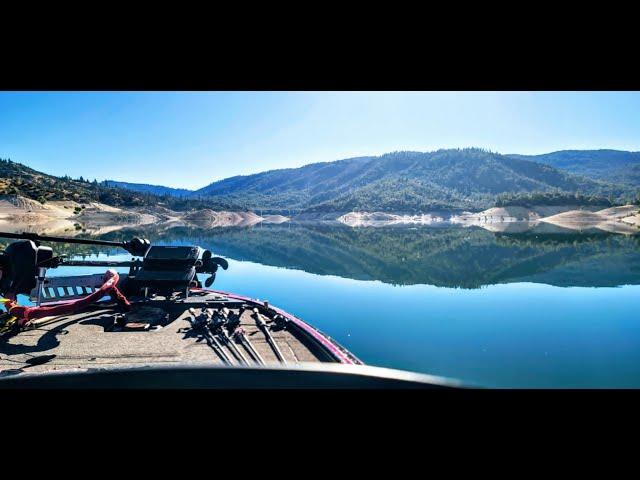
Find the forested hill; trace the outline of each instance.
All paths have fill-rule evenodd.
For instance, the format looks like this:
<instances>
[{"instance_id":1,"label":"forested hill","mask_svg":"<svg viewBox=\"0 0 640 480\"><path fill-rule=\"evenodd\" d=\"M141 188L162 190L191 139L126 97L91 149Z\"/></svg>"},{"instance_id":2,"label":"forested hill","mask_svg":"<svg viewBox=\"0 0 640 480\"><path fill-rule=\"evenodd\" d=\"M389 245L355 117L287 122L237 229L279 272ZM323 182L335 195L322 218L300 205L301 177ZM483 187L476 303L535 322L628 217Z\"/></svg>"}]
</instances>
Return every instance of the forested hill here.
<instances>
[{"instance_id":1,"label":"forested hill","mask_svg":"<svg viewBox=\"0 0 640 480\"><path fill-rule=\"evenodd\" d=\"M478 209L493 205L498 194L509 193L565 191L590 195L634 198L636 191L632 188L608 183L575 175L544 164L478 149L451 149L432 152L395 152L376 157L363 157L332 162L311 164L297 169L275 170L247 176L233 177L213 183L194 193L211 198L224 198L247 209L264 208L293 208L310 211L347 211L356 210L423 211L442 208Z\"/></svg>"},{"instance_id":2,"label":"forested hill","mask_svg":"<svg viewBox=\"0 0 640 480\"><path fill-rule=\"evenodd\" d=\"M14 162L2 161L0 165L0 193L15 193L39 200L72 199L83 202L96 201L118 206L154 205L161 204L177 210L204 208L224 210L292 210L312 212L381 211L406 213L445 209L478 210L493 206L501 195L535 194L532 198L545 198L550 195L555 199L570 193L578 198L595 197L607 198L610 203L634 201L640 187L640 165L629 152L612 162L612 170L606 170L605 157L599 154L585 163L570 152L557 152L543 158L501 154L479 149L471 148L441 150L430 152L394 152L375 157L361 157L228 178L194 191L151 185L112 181L98 182L47 175ZM632 174L637 167L637 183Z\"/></svg>"},{"instance_id":3,"label":"forested hill","mask_svg":"<svg viewBox=\"0 0 640 480\"><path fill-rule=\"evenodd\" d=\"M162 196L149 193L135 191L130 189L108 186L94 180L92 181L83 178L73 179L68 176L56 176L43 173L9 159L0 159L0 195L18 195L45 203L49 201L62 200L71 200L80 203L98 202L119 207L142 207L152 205L163 205L176 210L204 207L226 209L233 207L222 202L191 200L184 200L178 197L167 195Z\"/></svg>"},{"instance_id":4,"label":"forested hill","mask_svg":"<svg viewBox=\"0 0 640 480\"><path fill-rule=\"evenodd\" d=\"M127 189L109 188L101 185L96 181L92 182L84 178L73 179L67 176L55 176L43 173L9 159L0 159L0 194L18 195L37 200L43 203L50 200L72 200L82 203L86 203L94 201L117 206L130 206L145 205L149 200L145 196Z\"/></svg>"},{"instance_id":5,"label":"forested hill","mask_svg":"<svg viewBox=\"0 0 640 480\"><path fill-rule=\"evenodd\" d=\"M191 190L167 187L163 186L147 184L125 182L121 181L105 180L100 184L107 187L115 187L122 188L143 193L148 193L161 196L165 195L169 195L181 197L185 197L190 195L194 192Z\"/></svg>"},{"instance_id":6,"label":"forested hill","mask_svg":"<svg viewBox=\"0 0 640 480\"><path fill-rule=\"evenodd\" d=\"M640 188L640 152L634 152L604 149L598 150L567 150L538 155L507 155L513 158L533 161L555 167L573 174L586 176L593 179L629 185Z\"/></svg>"}]
</instances>

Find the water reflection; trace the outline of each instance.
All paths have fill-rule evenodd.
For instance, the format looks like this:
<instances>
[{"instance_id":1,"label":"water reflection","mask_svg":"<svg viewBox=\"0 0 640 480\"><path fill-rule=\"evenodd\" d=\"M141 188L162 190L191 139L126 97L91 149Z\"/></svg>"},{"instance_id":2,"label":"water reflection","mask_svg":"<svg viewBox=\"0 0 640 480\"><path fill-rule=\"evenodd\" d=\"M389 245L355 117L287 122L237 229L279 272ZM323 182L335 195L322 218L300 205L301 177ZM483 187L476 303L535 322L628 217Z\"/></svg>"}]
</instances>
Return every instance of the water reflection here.
<instances>
[{"instance_id":1,"label":"water reflection","mask_svg":"<svg viewBox=\"0 0 640 480\"><path fill-rule=\"evenodd\" d=\"M156 229L124 230L104 235L99 238L114 240L128 239L135 235L143 235L157 243L172 244L196 244L213 250L217 254L231 259L303 271L319 275L329 275L358 280L375 280L394 285L426 284L445 287L474 288L495 284L518 282L532 282L560 286L583 286L598 287L640 283L640 237L603 232L538 232L534 230L522 233L493 232L473 227L354 228L333 224L298 225L286 224L239 228L202 229L183 227Z\"/></svg>"}]
</instances>

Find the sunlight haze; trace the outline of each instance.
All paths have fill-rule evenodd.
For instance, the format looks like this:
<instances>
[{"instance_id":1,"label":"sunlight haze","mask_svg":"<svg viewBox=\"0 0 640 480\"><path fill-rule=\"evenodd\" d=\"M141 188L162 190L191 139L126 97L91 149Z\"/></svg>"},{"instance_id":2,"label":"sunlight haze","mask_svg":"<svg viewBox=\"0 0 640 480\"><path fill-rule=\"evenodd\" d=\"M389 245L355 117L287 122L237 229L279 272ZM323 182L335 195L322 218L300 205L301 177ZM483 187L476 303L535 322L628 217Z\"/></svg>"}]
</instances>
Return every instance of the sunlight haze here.
<instances>
[{"instance_id":1,"label":"sunlight haze","mask_svg":"<svg viewBox=\"0 0 640 480\"><path fill-rule=\"evenodd\" d=\"M620 92L603 93L583 92L436 92L432 93L408 92L151 92L73 93L4 92L0 96L0 156L51 174L102 180L110 179L196 189L223 178L358 156L376 155L399 150L429 151L434 149L476 146L503 153L537 154L566 149L601 149L640 150L640 94Z\"/></svg>"}]
</instances>

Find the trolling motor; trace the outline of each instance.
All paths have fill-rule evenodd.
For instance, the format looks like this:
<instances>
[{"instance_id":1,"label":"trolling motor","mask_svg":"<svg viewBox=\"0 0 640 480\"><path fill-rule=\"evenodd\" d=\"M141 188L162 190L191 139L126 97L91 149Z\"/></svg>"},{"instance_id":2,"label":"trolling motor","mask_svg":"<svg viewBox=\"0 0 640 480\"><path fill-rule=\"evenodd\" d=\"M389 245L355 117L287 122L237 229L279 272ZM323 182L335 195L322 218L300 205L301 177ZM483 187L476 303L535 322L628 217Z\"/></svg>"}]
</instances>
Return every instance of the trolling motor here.
<instances>
[{"instance_id":1,"label":"trolling motor","mask_svg":"<svg viewBox=\"0 0 640 480\"><path fill-rule=\"evenodd\" d=\"M98 240L45 236L25 232L20 234L16 233L0 232L0 237L18 239L20 240L11 244L0 254L0 294L14 298L19 294L29 295L37 284L39 294L38 299L38 305L40 304L42 287L44 283L47 269L58 267L65 263L65 258L61 256L54 257L52 247L39 245L43 241L79 244L100 245L123 248L134 256L141 256L146 254L150 247L150 243L147 239L135 238L129 241L117 242ZM83 262L66 262L72 265L79 265Z\"/></svg>"},{"instance_id":2,"label":"trolling motor","mask_svg":"<svg viewBox=\"0 0 640 480\"><path fill-rule=\"evenodd\" d=\"M134 295L154 293L169 294L182 290L188 298L190 287L200 287L197 277L198 273L209 274L204 287L210 287L214 282L218 268L228 269L230 264L223 258L213 256L212 252L199 247L167 246L151 245L148 239L136 238L124 242L44 236L28 233L21 234L0 232L0 237L21 239L9 245L4 252L0 252L0 294L15 299L18 294L32 295L40 306L45 286L51 287L51 282L46 279L47 269L63 266L84 266L129 267L129 274L123 279L122 288L127 295ZM40 245L41 241L61 242L94 245L102 245L122 248L136 257L143 257L122 262L97 260L98 261L68 260L63 256L54 256L52 248ZM90 285L82 283L88 287L87 294L97 288L95 283ZM61 294L63 300L68 294ZM47 301L54 299L47 297ZM51 293L55 298L55 292Z\"/></svg>"},{"instance_id":3,"label":"trolling motor","mask_svg":"<svg viewBox=\"0 0 640 480\"><path fill-rule=\"evenodd\" d=\"M29 233L19 234L0 232L0 237L17 238L21 239L9 245L0 255L0 295L7 311L0 315L2 322L23 327L36 318L74 313L109 295L125 310L131 307L128 296L147 296L150 292L168 295L181 291L188 297L190 288L200 286L196 274L203 273L210 275L205 284L208 288L213 282L218 268L228 269L228 261L198 247L151 246L148 240L137 238L124 242L41 236ZM40 245L40 241L48 241L116 246L143 258L124 262L110 261L84 261L68 260L63 256L54 256L52 248ZM121 278L117 271L110 269L103 275L91 275L46 279L47 269L65 266L88 266L129 267L129 274ZM16 300L19 294L30 295L36 302L36 306L20 306ZM49 302L50 306L40 306L43 301Z\"/></svg>"},{"instance_id":4,"label":"trolling motor","mask_svg":"<svg viewBox=\"0 0 640 480\"><path fill-rule=\"evenodd\" d=\"M36 288L36 305L40 306L42 299L42 295L47 269L59 267L64 264L78 265L84 262L66 262L65 256L54 256L52 248L40 245L41 241L63 242L67 243L104 245L121 247L134 255L144 255L150 247L149 240L137 238L124 242L113 242L107 241L44 236L26 232L22 234L0 232L1 237L21 239L12 243L0 254L0 294L14 300L19 294L30 295Z\"/></svg>"}]
</instances>

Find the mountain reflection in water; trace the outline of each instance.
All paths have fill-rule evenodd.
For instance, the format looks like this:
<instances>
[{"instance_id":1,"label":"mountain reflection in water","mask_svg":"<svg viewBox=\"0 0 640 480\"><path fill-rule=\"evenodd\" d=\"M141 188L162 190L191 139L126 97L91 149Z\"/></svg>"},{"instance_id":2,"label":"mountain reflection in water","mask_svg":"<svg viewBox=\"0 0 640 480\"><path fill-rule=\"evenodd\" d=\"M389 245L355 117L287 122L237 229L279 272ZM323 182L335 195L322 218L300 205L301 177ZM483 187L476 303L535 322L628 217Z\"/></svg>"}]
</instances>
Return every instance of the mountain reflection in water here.
<instances>
[{"instance_id":1,"label":"mountain reflection in water","mask_svg":"<svg viewBox=\"0 0 640 480\"><path fill-rule=\"evenodd\" d=\"M532 282L560 286L580 286L601 287L640 283L640 237L601 232L591 233L560 232L556 233L494 233L477 227L411 227L355 228L333 224L283 224L241 228L233 227L204 230L184 227L178 227L166 230L124 230L105 235L99 238L113 240L127 239L135 235L145 236L156 242L168 244L196 244L212 250L217 254L231 259L303 271L319 275L329 275L358 280L375 280L394 285L409 285L424 284L444 287L477 288L488 285L517 282Z\"/></svg>"}]
</instances>

